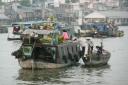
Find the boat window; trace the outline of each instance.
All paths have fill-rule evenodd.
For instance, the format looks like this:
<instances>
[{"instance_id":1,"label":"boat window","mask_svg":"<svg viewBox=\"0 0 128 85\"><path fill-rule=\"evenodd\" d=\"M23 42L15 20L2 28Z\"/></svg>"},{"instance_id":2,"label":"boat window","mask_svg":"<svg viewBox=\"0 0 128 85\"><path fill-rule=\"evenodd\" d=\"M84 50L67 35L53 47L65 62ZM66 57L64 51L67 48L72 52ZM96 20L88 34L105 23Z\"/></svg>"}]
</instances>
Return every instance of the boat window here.
<instances>
[{"instance_id":1,"label":"boat window","mask_svg":"<svg viewBox=\"0 0 128 85\"><path fill-rule=\"evenodd\" d=\"M27 29L31 28L31 24L24 24L24 28Z\"/></svg>"},{"instance_id":2,"label":"boat window","mask_svg":"<svg viewBox=\"0 0 128 85\"><path fill-rule=\"evenodd\" d=\"M32 52L32 47L30 46L25 46L21 49L23 49L23 54L26 56L31 56Z\"/></svg>"},{"instance_id":3,"label":"boat window","mask_svg":"<svg viewBox=\"0 0 128 85\"><path fill-rule=\"evenodd\" d=\"M38 47L34 49L36 50L35 51L34 54L35 52L34 56L35 54L35 59L43 60L49 62L55 62L56 56L56 48L54 47Z\"/></svg>"},{"instance_id":4,"label":"boat window","mask_svg":"<svg viewBox=\"0 0 128 85\"><path fill-rule=\"evenodd\" d=\"M13 27L18 25L19 26L18 24L12 24L12 28Z\"/></svg>"}]
</instances>

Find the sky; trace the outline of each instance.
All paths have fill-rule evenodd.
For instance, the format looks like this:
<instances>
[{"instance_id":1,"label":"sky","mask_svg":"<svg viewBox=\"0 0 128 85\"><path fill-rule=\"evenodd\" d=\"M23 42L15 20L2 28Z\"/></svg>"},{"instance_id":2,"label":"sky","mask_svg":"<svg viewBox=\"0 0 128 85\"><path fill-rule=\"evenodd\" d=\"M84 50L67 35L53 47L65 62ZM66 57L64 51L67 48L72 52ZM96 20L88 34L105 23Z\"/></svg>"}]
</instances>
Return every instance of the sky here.
<instances>
[{"instance_id":1,"label":"sky","mask_svg":"<svg viewBox=\"0 0 128 85\"><path fill-rule=\"evenodd\" d=\"M1 0L4 2L8 2L13 1L15 0Z\"/></svg>"},{"instance_id":2,"label":"sky","mask_svg":"<svg viewBox=\"0 0 128 85\"><path fill-rule=\"evenodd\" d=\"M13 1L15 0L1 0L4 2L8 2Z\"/></svg>"}]
</instances>

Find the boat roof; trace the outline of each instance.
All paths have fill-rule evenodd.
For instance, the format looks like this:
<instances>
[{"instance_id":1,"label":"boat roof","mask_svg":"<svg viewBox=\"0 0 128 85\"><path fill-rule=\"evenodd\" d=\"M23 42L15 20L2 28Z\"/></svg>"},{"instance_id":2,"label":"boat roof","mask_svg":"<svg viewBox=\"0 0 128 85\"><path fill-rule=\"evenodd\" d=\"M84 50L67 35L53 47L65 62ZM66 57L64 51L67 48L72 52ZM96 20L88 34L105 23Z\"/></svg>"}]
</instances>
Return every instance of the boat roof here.
<instances>
[{"instance_id":1,"label":"boat roof","mask_svg":"<svg viewBox=\"0 0 128 85\"><path fill-rule=\"evenodd\" d=\"M44 21L40 20L41 21L32 21L22 22L18 22L12 23L12 25L15 24L35 24L44 23L48 23L48 21ZM53 22L56 23L58 22Z\"/></svg>"},{"instance_id":2,"label":"boat roof","mask_svg":"<svg viewBox=\"0 0 128 85\"><path fill-rule=\"evenodd\" d=\"M104 18L102 19L106 18L106 16L98 12L95 12L91 13L84 17L85 18L93 18L91 19L96 18L94 19L100 18Z\"/></svg>"},{"instance_id":3,"label":"boat roof","mask_svg":"<svg viewBox=\"0 0 128 85\"><path fill-rule=\"evenodd\" d=\"M29 34L33 32L38 34L47 35L54 32L53 30L43 30L31 29L27 29L21 34Z\"/></svg>"}]
</instances>

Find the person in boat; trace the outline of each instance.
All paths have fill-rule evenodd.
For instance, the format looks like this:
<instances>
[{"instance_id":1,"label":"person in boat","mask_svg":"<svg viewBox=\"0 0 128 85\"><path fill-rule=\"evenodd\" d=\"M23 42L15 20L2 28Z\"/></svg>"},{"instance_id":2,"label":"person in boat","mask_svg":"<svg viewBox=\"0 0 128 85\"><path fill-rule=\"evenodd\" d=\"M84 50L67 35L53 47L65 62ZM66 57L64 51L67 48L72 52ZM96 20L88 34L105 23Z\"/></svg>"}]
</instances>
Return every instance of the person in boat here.
<instances>
[{"instance_id":1,"label":"person in boat","mask_svg":"<svg viewBox=\"0 0 128 85\"><path fill-rule=\"evenodd\" d=\"M102 47L100 46L96 46L97 50L97 55L100 56L98 55L102 54Z\"/></svg>"},{"instance_id":2,"label":"person in boat","mask_svg":"<svg viewBox=\"0 0 128 85\"><path fill-rule=\"evenodd\" d=\"M84 40L80 38L79 37L78 41L80 45L80 56L85 57L84 54L85 56L85 50L86 44Z\"/></svg>"},{"instance_id":3,"label":"person in boat","mask_svg":"<svg viewBox=\"0 0 128 85\"><path fill-rule=\"evenodd\" d=\"M69 40L70 39L69 36L68 32L65 30L63 30L63 34L62 35L64 40Z\"/></svg>"},{"instance_id":4,"label":"person in boat","mask_svg":"<svg viewBox=\"0 0 128 85\"><path fill-rule=\"evenodd\" d=\"M96 46L97 50L97 55L100 56L98 55L102 54L103 48L103 43L101 41L101 46Z\"/></svg>"},{"instance_id":5,"label":"person in boat","mask_svg":"<svg viewBox=\"0 0 128 85\"><path fill-rule=\"evenodd\" d=\"M93 50L93 46L94 46L93 42L89 39L85 39L88 41L86 41L88 46L88 54L92 54Z\"/></svg>"},{"instance_id":6,"label":"person in boat","mask_svg":"<svg viewBox=\"0 0 128 85\"><path fill-rule=\"evenodd\" d=\"M33 43L34 42L35 32L31 32L29 36L29 43Z\"/></svg>"}]
</instances>

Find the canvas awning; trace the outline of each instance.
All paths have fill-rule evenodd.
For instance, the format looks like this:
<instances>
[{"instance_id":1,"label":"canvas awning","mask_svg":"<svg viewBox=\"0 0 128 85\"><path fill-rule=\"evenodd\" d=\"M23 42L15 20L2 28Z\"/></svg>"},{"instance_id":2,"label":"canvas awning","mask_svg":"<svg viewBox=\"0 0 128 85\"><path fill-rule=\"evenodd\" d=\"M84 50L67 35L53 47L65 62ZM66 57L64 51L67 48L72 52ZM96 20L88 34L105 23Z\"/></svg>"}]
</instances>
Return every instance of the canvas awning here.
<instances>
[{"instance_id":1,"label":"canvas awning","mask_svg":"<svg viewBox=\"0 0 128 85\"><path fill-rule=\"evenodd\" d=\"M103 19L107 17L106 16L102 14L97 12L94 12L84 17L85 18L92 19L96 18L95 19L99 18Z\"/></svg>"},{"instance_id":2,"label":"canvas awning","mask_svg":"<svg viewBox=\"0 0 128 85\"><path fill-rule=\"evenodd\" d=\"M47 35L53 32L53 30L39 30L31 29L27 29L22 33L25 34L31 34L33 32L39 34Z\"/></svg>"}]
</instances>

